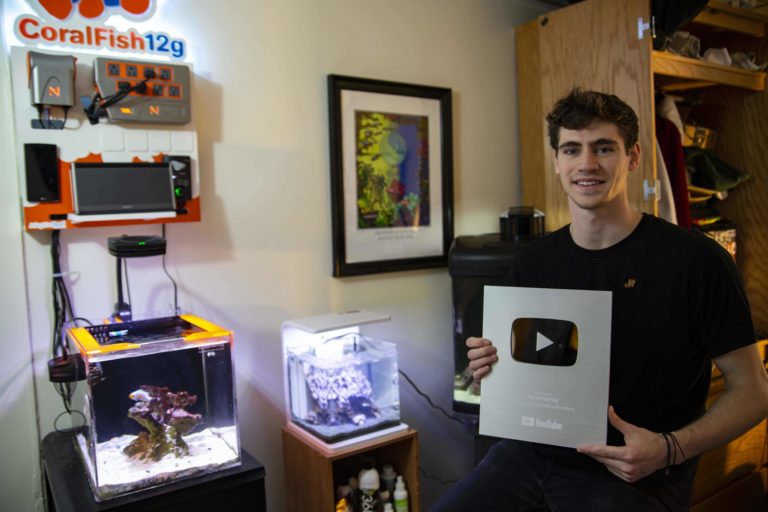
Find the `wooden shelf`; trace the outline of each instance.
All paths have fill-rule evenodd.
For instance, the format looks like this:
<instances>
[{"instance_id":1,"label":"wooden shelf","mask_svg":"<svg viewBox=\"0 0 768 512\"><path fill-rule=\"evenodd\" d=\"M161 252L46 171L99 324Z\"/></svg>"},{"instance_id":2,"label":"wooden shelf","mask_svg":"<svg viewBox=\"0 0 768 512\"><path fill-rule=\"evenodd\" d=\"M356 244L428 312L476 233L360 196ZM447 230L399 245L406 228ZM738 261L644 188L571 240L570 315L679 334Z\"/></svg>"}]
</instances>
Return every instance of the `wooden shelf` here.
<instances>
[{"instance_id":1,"label":"wooden shelf","mask_svg":"<svg viewBox=\"0 0 768 512\"><path fill-rule=\"evenodd\" d=\"M364 455L373 457L379 467L384 464L392 464L397 472L403 476L409 495L409 511L419 512L418 448L418 436L414 429L409 428L338 448L329 446L295 425L289 423L282 428L285 470L286 508L288 512L331 512L335 510L334 503L335 486L346 481L348 477L356 474L360 469L360 457Z\"/></svg>"},{"instance_id":2,"label":"wooden shelf","mask_svg":"<svg viewBox=\"0 0 768 512\"><path fill-rule=\"evenodd\" d=\"M654 51L652 55L652 69L657 78L656 87L663 90L683 90L720 85L732 86L754 91L765 91L766 73L721 65L700 60L683 57L666 52ZM746 36L758 39L765 37L768 17L763 14L747 9L732 7L717 0L710 0L705 8L692 20L690 28L693 32L714 33L731 33L738 36Z\"/></svg>"},{"instance_id":3,"label":"wooden shelf","mask_svg":"<svg viewBox=\"0 0 768 512\"><path fill-rule=\"evenodd\" d=\"M768 21L768 17L748 9L732 7L717 0L710 0L704 10L699 13L693 21L693 23L704 25L715 29L738 33L758 38L765 37L765 26Z\"/></svg>"},{"instance_id":4,"label":"wooden shelf","mask_svg":"<svg viewBox=\"0 0 768 512\"><path fill-rule=\"evenodd\" d=\"M724 509L718 507L730 499L732 503L731 510L756 510L755 504L764 503L766 499L768 468L765 464L765 454L768 425L765 420L726 445L704 453L701 457L694 482L691 511L706 512ZM713 365L712 379L707 402L707 408L725 391L725 381L717 367ZM757 341L757 349L768 370L768 338Z\"/></svg>"},{"instance_id":5,"label":"wooden shelf","mask_svg":"<svg viewBox=\"0 0 768 512\"><path fill-rule=\"evenodd\" d=\"M673 78L661 80L661 89L668 90L682 90L717 85L727 85L743 88L754 91L765 91L766 73L731 67L695 59L688 58L661 51L652 51L652 69L654 74Z\"/></svg>"}]
</instances>

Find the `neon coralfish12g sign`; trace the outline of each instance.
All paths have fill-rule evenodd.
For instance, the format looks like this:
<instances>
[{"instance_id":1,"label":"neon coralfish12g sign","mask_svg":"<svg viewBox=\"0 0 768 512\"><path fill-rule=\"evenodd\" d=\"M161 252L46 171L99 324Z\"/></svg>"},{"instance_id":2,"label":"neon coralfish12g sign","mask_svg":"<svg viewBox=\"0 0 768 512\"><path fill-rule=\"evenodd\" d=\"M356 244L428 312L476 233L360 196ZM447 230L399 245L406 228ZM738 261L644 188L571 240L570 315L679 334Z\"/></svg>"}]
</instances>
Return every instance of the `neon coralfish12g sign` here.
<instances>
[{"instance_id":1,"label":"neon coralfish12g sign","mask_svg":"<svg viewBox=\"0 0 768 512\"><path fill-rule=\"evenodd\" d=\"M122 31L99 22L113 15L120 15L134 21L143 21L149 19L155 12L156 0L29 0L28 2L42 18L29 14L20 15L16 20L14 26L16 36L23 42L34 45L42 44L59 45L72 48L106 49L123 52L155 54L181 60L186 56L186 42L182 39L173 37L163 32L149 32L141 33L132 28Z\"/></svg>"}]
</instances>

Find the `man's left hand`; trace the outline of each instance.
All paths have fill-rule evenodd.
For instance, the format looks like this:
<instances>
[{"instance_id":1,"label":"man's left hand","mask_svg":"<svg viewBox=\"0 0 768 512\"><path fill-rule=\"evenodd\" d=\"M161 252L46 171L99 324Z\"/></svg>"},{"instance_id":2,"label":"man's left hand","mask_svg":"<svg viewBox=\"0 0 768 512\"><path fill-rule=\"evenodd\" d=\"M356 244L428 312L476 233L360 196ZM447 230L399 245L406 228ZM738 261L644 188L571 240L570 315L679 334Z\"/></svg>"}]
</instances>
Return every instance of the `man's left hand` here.
<instances>
[{"instance_id":1,"label":"man's left hand","mask_svg":"<svg viewBox=\"0 0 768 512\"><path fill-rule=\"evenodd\" d=\"M625 446L612 446L592 444L585 444L577 446L577 451L590 456L604 464L609 471L626 482L634 482L646 476L667 465L667 445L663 435L636 426L622 420L616 413L613 407L609 405L608 416L610 424L624 435Z\"/></svg>"}]
</instances>

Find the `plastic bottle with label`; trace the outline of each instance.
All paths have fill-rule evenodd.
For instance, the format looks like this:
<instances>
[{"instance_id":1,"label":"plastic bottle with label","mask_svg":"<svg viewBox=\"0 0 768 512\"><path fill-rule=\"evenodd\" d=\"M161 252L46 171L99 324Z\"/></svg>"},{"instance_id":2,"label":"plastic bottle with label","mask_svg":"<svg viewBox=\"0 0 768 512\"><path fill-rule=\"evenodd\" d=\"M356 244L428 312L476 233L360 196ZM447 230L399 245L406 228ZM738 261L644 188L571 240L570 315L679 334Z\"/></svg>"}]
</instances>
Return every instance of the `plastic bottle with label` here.
<instances>
[{"instance_id":1,"label":"plastic bottle with label","mask_svg":"<svg viewBox=\"0 0 768 512\"><path fill-rule=\"evenodd\" d=\"M409 508L408 499L408 493L405 487L405 484L401 476L397 476L397 479L394 494L394 506L395 512L408 512Z\"/></svg>"},{"instance_id":2,"label":"plastic bottle with label","mask_svg":"<svg viewBox=\"0 0 768 512\"><path fill-rule=\"evenodd\" d=\"M379 491L380 483L379 474L375 467L374 459L366 458L363 461L363 469L360 471L358 480L359 496L359 512L379 512Z\"/></svg>"},{"instance_id":3,"label":"plastic bottle with label","mask_svg":"<svg viewBox=\"0 0 768 512\"><path fill-rule=\"evenodd\" d=\"M386 464L382 466L382 470L380 475L382 482L382 488L388 490L390 497L393 496L395 488L397 476L392 465L390 464Z\"/></svg>"}]
</instances>

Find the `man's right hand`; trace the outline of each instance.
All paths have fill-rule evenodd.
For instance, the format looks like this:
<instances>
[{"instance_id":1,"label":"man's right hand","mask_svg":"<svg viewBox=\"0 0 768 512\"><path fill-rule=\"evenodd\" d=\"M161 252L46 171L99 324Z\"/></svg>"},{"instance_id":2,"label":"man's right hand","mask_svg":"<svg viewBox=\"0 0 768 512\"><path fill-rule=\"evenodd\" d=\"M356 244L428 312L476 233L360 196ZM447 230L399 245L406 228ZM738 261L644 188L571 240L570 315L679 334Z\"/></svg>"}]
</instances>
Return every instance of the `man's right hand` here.
<instances>
[{"instance_id":1,"label":"man's right hand","mask_svg":"<svg viewBox=\"0 0 768 512\"><path fill-rule=\"evenodd\" d=\"M489 339L474 337L467 338L466 344L469 348L467 353L469 360L469 365L473 372L473 378L479 380L491 372L491 365L498 361L497 350Z\"/></svg>"}]
</instances>

